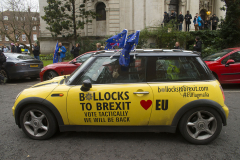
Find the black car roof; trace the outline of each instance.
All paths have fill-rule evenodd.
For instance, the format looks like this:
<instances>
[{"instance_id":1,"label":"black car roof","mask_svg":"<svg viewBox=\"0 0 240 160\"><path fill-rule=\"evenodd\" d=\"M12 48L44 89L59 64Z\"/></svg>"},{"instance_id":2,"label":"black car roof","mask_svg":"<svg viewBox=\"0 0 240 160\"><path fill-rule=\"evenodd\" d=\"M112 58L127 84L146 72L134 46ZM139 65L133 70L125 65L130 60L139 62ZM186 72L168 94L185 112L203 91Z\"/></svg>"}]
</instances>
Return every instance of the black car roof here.
<instances>
[{"instance_id":1,"label":"black car roof","mask_svg":"<svg viewBox=\"0 0 240 160\"><path fill-rule=\"evenodd\" d=\"M140 50L133 51L129 54L131 55L142 56L170 56L177 57L175 56L188 57L198 57L200 56L196 53L192 51L180 50L171 50L153 49L149 50L149 49L144 50L142 49L138 49ZM100 57L115 56L120 56L121 51L99 51L95 53L94 56Z\"/></svg>"}]
</instances>

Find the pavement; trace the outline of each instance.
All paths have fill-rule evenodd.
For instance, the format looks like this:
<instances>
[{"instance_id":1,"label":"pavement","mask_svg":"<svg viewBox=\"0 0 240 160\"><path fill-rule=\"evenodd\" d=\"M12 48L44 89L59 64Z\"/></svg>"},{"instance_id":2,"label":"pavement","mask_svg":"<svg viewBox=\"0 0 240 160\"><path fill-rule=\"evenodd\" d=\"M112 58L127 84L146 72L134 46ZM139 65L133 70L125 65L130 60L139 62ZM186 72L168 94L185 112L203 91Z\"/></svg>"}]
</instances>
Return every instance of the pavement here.
<instances>
[{"instance_id":1,"label":"pavement","mask_svg":"<svg viewBox=\"0 0 240 160\"><path fill-rule=\"evenodd\" d=\"M5 85L0 85L0 160L13 160L11 159L24 160L47 159L54 160L87 159L91 160L126 159L146 159L151 160L155 159L172 160L200 160L211 159L215 160L224 159L240 159L240 124L240 116L240 85L223 85L223 87L226 99L225 103L230 108L230 114L228 120L228 125L222 129L219 137L209 145L193 145L188 143L178 132L174 134L168 133L104 133L72 132L58 133L50 139L41 141L29 139L16 125L12 113L11 109L18 93L27 88L39 82L39 79L35 80L27 79L11 81Z\"/></svg>"}]
</instances>

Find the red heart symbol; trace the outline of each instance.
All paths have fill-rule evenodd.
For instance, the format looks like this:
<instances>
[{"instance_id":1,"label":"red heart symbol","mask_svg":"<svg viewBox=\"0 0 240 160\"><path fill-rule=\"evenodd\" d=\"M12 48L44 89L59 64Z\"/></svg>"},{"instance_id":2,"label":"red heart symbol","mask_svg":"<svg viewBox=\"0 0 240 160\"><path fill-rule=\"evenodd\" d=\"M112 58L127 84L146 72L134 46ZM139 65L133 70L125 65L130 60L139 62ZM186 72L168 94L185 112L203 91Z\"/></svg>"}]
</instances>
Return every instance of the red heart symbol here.
<instances>
[{"instance_id":1,"label":"red heart symbol","mask_svg":"<svg viewBox=\"0 0 240 160\"><path fill-rule=\"evenodd\" d=\"M146 100L142 100L140 103L142 107L146 110L148 110L152 104L152 101L150 100L144 101Z\"/></svg>"}]
</instances>

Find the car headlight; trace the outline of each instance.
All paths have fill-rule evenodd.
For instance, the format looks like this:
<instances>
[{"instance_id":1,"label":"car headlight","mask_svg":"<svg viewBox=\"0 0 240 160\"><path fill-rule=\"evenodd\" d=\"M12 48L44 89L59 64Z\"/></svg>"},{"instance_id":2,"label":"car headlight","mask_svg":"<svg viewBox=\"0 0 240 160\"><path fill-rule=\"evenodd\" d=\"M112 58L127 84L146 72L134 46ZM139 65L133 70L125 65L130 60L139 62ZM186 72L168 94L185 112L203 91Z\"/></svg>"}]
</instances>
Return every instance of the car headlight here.
<instances>
[{"instance_id":1,"label":"car headlight","mask_svg":"<svg viewBox=\"0 0 240 160\"><path fill-rule=\"evenodd\" d=\"M16 96L15 101L16 101L20 95L23 91L22 91Z\"/></svg>"}]
</instances>

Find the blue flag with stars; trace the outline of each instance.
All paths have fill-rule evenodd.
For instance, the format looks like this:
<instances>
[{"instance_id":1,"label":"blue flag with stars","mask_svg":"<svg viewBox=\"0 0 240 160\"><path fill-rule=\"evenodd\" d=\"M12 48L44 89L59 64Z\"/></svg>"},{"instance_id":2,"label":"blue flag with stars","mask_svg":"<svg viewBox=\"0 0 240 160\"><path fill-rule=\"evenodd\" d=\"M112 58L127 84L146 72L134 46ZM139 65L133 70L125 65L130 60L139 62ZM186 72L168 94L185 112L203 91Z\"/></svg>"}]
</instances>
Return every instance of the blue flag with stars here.
<instances>
[{"instance_id":1,"label":"blue flag with stars","mask_svg":"<svg viewBox=\"0 0 240 160\"><path fill-rule=\"evenodd\" d=\"M119 48L123 48L124 47L126 43L127 33L128 33L127 29L124 29L122 32L108 39L106 42L113 43L118 43L119 44Z\"/></svg>"},{"instance_id":2,"label":"blue flag with stars","mask_svg":"<svg viewBox=\"0 0 240 160\"><path fill-rule=\"evenodd\" d=\"M58 45L58 41L55 48L55 49L53 61L53 63L58 63L58 52L59 48Z\"/></svg>"},{"instance_id":3,"label":"blue flag with stars","mask_svg":"<svg viewBox=\"0 0 240 160\"><path fill-rule=\"evenodd\" d=\"M115 49L114 46L118 45L115 43L107 43L107 45L106 45L104 50L110 50Z\"/></svg>"},{"instance_id":4,"label":"blue flag with stars","mask_svg":"<svg viewBox=\"0 0 240 160\"><path fill-rule=\"evenodd\" d=\"M132 34L128 36L126 44L121 53L120 52L119 64L122 66L128 67L130 62L130 54L131 50L133 50L138 43L140 32L141 31L138 31L134 34Z\"/></svg>"}]
</instances>

